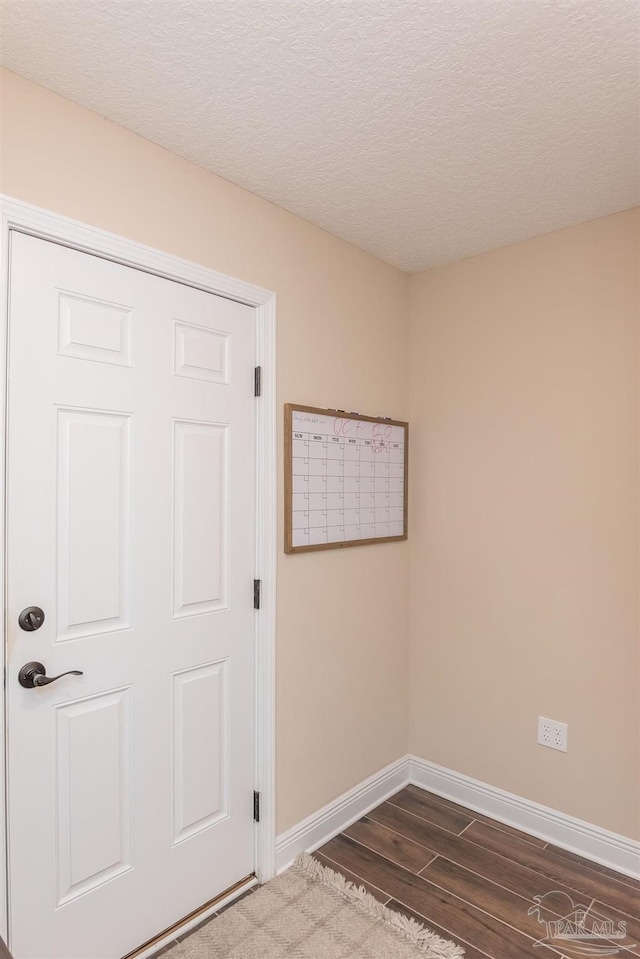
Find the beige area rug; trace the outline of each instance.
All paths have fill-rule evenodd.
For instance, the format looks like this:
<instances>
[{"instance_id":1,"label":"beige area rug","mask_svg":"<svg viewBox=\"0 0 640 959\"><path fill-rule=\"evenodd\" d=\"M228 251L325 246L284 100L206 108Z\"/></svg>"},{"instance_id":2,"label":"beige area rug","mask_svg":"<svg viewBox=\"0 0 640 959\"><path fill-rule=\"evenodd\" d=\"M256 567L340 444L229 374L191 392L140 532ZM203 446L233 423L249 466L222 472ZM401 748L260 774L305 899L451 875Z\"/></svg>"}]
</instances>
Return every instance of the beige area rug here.
<instances>
[{"instance_id":1,"label":"beige area rug","mask_svg":"<svg viewBox=\"0 0 640 959\"><path fill-rule=\"evenodd\" d=\"M460 947L441 938L418 923L384 907L361 887L357 887L338 873L325 867L306 853L298 857L291 868L206 923L162 955L162 959L457 959L465 954Z\"/></svg>"}]
</instances>

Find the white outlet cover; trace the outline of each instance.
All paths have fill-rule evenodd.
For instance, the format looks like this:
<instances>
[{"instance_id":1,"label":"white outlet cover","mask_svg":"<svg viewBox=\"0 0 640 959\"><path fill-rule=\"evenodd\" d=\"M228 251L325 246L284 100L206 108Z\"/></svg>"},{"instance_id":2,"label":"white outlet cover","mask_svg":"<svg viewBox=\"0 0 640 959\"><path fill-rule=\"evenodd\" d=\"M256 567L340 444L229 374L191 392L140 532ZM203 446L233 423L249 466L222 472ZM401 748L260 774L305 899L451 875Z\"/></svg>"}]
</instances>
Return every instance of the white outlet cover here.
<instances>
[{"instance_id":1,"label":"white outlet cover","mask_svg":"<svg viewBox=\"0 0 640 959\"><path fill-rule=\"evenodd\" d=\"M541 716L538 716L538 744L563 752L567 752L568 732L568 724Z\"/></svg>"}]
</instances>

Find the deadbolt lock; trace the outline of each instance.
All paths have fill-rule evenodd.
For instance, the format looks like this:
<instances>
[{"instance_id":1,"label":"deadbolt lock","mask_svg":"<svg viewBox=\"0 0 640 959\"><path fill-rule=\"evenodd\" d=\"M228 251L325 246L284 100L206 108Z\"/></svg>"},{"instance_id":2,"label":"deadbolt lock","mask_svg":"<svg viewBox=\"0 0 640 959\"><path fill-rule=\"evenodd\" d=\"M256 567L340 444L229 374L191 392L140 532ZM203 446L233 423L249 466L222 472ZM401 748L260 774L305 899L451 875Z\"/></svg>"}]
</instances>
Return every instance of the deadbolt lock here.
<instances>
[{"instance_id":1,"label":"deadbolt lock","mask_svg":"<svg viewBox=\"0 0 640 959\"><path fill-rule=\"evenodd\" d=\"M19 627L26 631L34 631L40 628L44 622L45 618L44 612L40 607L32 606L24 609L20 614L18 618Z\"/></svg>"}]
</instances>

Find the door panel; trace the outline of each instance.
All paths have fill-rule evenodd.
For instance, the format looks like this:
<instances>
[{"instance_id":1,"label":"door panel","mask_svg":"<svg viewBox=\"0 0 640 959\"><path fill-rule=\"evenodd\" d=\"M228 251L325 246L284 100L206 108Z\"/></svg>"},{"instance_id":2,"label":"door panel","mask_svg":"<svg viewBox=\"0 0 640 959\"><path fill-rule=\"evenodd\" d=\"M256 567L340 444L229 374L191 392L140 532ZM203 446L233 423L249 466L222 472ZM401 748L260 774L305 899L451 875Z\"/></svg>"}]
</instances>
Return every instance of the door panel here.
<instances>
[{"instance_id":1,"label":"door panel","mask_svg":"<svg viewBox=\"0 0 640 959\"><path fill-rule=\"evenodd\" d=\"M131 689L125 689L90 697L56 707L54 714L55 733L54 762L56 789L58 906L83 894L131 867L133 862L131 826L132 808ZM100 828L91 828L98 821Z\"/></svg>"},{"instance_id":2,"label":"door panel","mask_svg":"<svg viewBox=\"0 0 640 959\"><path fill-rule=\"evenodd\" d=\"M132 310L125 307L72 293L58 292L58 354L67 356L125 366L132 366Z\"/></svg>"},{"instance_id":3,"label":"door panel","mask_svg":"<svg viewBox=\"0 0 640 959\"><path fill-rule=\"evenodd\" d=\"M57 641L105 633L110 630L128 628L131 624L132 571L131 566L131 417L115 413L56 409L57 504L56 517L57 565L55 570L57 602Z\"/></svg>"},{"instance_id":4,"label":"door panel","mask_svg":"<svg viewBox=\"0 0 640 959\"><path fill-rule=\"evenodd\" d=\"M253 308L42 240L12 233L10 279L8 497L8 762L9 770L10 946L17 959L118 959L249 874L254 868L252 805L254 758L254 406L255 320ZM16 680L21 665L34 659L44 664L50 677L71 669L83 671L41 688L25 689ZM39 630L27 633L17 626L21 609L41 605L47 618Z\"/></svg>"},{"instance_id":5,"label":"door panel","mask_svg":"<svg viewBox=\"0 0 640 959\"><path fill-rule=\"evenodd\" d=\"M174 549L174 616L188 616L228 608L228 546L227 537L228 515L228 425L175 421L174 426L174 506L175 526Z\"/></svg>"},{"instance_id":6,"label":"door panel","mask_svg":"<svg viewBox=\"0 0 640 959\"><path fill-rule=\"evenodd\" d=\"M175 822L174 842L182 841L228 815L229 756L228 751L228 661L197 667L174 676L174 800Z\"/></svg>"},{"instance_id":7,"label":"door panel","mask_svg":"<svg viewBox=\"0 0 640 959\"><path fill-rule=\"evenodd\" d=\"M219 383L227 384L229 375L228 363L229 337L226 333L175 321L175 371L177 375Z\"/></svg>"}]
</instances>

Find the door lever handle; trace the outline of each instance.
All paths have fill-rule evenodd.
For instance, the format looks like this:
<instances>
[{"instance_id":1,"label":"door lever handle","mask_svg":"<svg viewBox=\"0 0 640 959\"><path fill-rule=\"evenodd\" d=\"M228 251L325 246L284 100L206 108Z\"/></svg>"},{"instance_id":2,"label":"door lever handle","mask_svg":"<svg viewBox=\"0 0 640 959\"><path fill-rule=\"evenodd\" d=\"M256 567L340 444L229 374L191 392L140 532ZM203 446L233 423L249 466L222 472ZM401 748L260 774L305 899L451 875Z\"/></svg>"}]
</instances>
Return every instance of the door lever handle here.
<instances>
[{"instance_id":1,"label":"door lever handle","mask_svg":"<svg viewBox=\"0 0 640 959\"><path fill-rule=\"evenodd\" d=\"M54 682L66 675L75 675L79 676L83 675L83 671L71 670L52 677L46 677L46 667L40 662L33 661L24 665L19 671L18 678L20 685L29 689L44 686Z\"/></svg>"}]
</instances>

